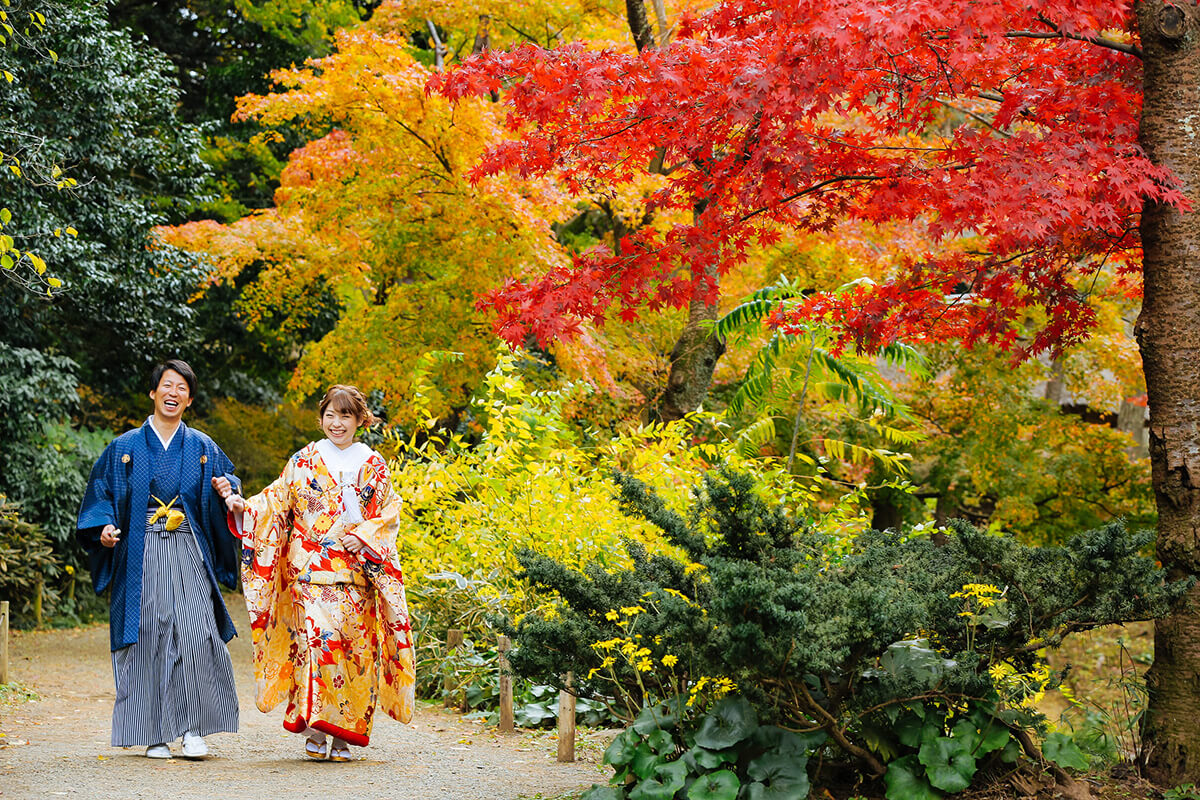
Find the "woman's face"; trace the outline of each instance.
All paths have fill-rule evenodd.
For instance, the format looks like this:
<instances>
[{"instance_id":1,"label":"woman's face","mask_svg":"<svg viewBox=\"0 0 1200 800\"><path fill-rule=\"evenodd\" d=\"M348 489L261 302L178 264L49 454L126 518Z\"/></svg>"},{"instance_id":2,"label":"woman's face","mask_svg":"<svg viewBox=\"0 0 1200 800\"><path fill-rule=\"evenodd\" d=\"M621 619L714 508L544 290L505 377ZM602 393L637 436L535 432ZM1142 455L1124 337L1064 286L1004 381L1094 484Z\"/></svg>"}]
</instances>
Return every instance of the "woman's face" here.
<instances>
[{"instance_id":1,"label":"woman's face","mask_svg":"<svg viewBox=\"0 0 1200 800\"><path fill-rule=\"evenodd\" d=\"M322 429L328 439L337 447L344 448L353 443L354 437L360 422L353 413L342 411L337 411L329 406L323 414L320 421Z\"/></svg>"},{"instance_id":2,"label":"woman's face","mask_svg":"<svg viewBox=\"0 0 1200 800\"><path fill-rule=\"evenodd\" d=\"M161 419L170 422L176 422L180 420L185 409L191 405L193 399L190 395L190 388L185 378L174 370L168 369L163 372L157 387L148 394L153 399L155 408L155 415Z\"/></svg>"}]
</instances>

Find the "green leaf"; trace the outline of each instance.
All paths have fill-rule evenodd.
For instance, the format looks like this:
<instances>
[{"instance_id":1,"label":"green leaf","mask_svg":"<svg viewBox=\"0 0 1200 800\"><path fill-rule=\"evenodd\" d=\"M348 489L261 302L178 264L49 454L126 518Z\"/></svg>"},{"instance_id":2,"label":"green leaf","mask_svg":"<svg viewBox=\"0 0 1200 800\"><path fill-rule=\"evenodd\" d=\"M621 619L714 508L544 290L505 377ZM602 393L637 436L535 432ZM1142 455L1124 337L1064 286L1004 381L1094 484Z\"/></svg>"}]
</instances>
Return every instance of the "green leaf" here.
<instances>
[{"instance_id":1,"label":"green leaf","mask_svg":"<svg viewBox=\"0 0 1200 800\"><path fill-rule=\"evenodd\" d=\"M5 225L9 224L12 218L12 212L7 208L0 208L0 224Z\"/></svg>"},{"instance_id":2,"label":"green leaf","mask_svg":"<svg viewBox=\"0 0 1200 800\"><path fill-rule=\"evenodd\" d=\"M976 753L982 738L975 724L971 719L963 718L958 721L953 728L950 735L967 753Z\"/></svg>"},{"instance_id":3,"label":"green leaf","mask_svg":"<svg viewBox=\"0 0 1200 800\"><path fill-rule=\"evenodd\" d=\"M1085 755L1075 743L1072 738L1062 732L1056 732L1048 735L1042 747L1043 755L1050 761L1061 767L1079 770L1087 769L1088 761Z\"/></svg>"},{"instance_id":4,"label":"green leaf","mask_svg":"<svg viewBox=\"0 0 1200 800\"><path fill-rule=\"evenodd\" d=\"M863 720L861 732L864 740L870 749L881 755L884 761L891 761L899 755L899 751L892 726L877 724L868 720Z\"/></svg>"},{"instance_id":5,"label":"green leaf","mask_svg":"<svg viewBox=\"0 0 1200 800\"><path fill-rule=\"evenodd\" d=\"M736 800L740 789L740 782L735 774L728 770L720 770L700 776L689 788L686 795L688 800Z\"/></svg>"},{"instance_id":6,"label":"green leaf","mask_svg":"<svg viewBox=\"0 0 1200 800\"><path fill-rule=\"evenodd\" d=\"M715 769L725 764L734 762L738 759L736 752L730 752L726 751L716 752L700 747L690 749L687 754L698 767L697 771Z\"/></svg>"},{"instance_id":7,"label":"green leaf","mask_svg":"<svg viewBox=\"0 0 1200 800\"><path fill-rule=\"evenodd\" d=\"M808 796L809 787L807 783L801 785L784 782L770 786L756 782L748 785L744 795L746 800L802 800Z\"/></svg>"},{"instance_id":8,"label":"green leaf","mask_svg":"<svg viewBox=\"0 0 1200 800\"><path fill-rule=\"evenodd\" d=\"M655 753L664 754L674 750L675 746L674 738L669 732L662 730L656 730L647 737L646 742Z\"/></svg>"},{"instance_id":9,"label":"green leaf","mask_svg":"<svg viewBox=\"0 0 1200 800\"><path fill-rule=\"evenodd\" d=\"M644 736L656 730L663 729L670 729L678 723L678 713L666 704L660 704L643 708L631 726L634 731Z\"/></svg>"},{"instance_id":10,"label":"green leaf","mask_svg":"<svg viewBox=\"0 0 1200 800\"><path fill-rule=\"evenodd\" d=\"M638 747L631 763L631 769L636 776L643 779L651 777L655 772L656 768L665 763L665 758L651 750L648 745L644 743Z\"/></svg>"},{"instance_id":11,"label":"green leaf","mask_svg":"<svg viewBox=\"0 0 1200 800\"><path fill-rule=\"evenodd\" d=\"M714 750L719 750L731 747L751 735L757 726L757 718L754 709L743 697L724 698L714 705L704 716L700 727L696 734L695 741L697 745Z\"/></svg>"},{"instance_id":12,"label":"green leaf","mask_svg":"<svg viewBox=\"0 0 1200 800\"><path fill-rule=\"evenodd\" d=\"M11 270L14 266L14 262L11 256L4 254L0 256L0 267Z\"/></svg>"},{"instance_id":13,"label":"green leaf","mask_svg":"<svg viewBox=\"0 0 1200 800\"><path fill-rule=\"evenodd\" d=\"M599 784L595 784L581 795L580 800L625 800L625 794L620 788Z\"/></svg>"},{"instance_id":14,"label":"green leaf","mask_svg":"<svg viewBox=\"0 0 1200 800\"><path fill-rule=\"evenodd\" d=\"M999 750L1008 743L1012 736L1000 721L990 716L985 716L985 721L981 724L973 718L970 722L963 720L954 726L954 735L959 736L959 727L966 721L977 733L977 738L971 748L971 752L980 756Z\"/></svg>"},{"instance_id":15,"label":"green leaf","mask_svg":"<svg viewBox=\"0 0 1200 800\"><path fill-rule=\"evenodd\" d=\"M925 766L929 781L935 787L952 793L962 791L968 787L976 771L976 760L964 742L948 737L936 737L923 742L918 753L918 760Z\"/></svg>"},{"instance_id":16,"label":"green leaf","mask_svg":"<svg viewBox=\"0 0 1200 800\"><path fill-rule=\"evenodd\" d=\"M827 734L821 730L804 733L799 733L771 725L758 727L753 736L753 741L755 746L764 752L768 751L777 752L783 755L801 757L806 757L811 751L820 746L827 740Z\"/></svg>"},{"instance_id":17,"label":"green leaf","mask_svg":"<svg viewBox=\"0 0 1200 800\"><path fill-rule=\"evenodd\" d=\"M806 768L808 759L807 752L801 756L776 752L770 752L750 762L746 773L761 784L762 788L750 787L750 796L767 800L783 800L783 798L802 798L807 797L810 787Z\"/></svg>"},{"instance_id":18,"label":"green leaf","mask_svg":"<svg viewBox=\"0 0 1200 800\"><path fill-rule=\"evenodd\" d=\"M931 688L938 683L947 670L951 669L957 664L953 660L944 658L930 647L928 640L923 638L917 638L892 643L880 658L878 670L868 670L865 674L869 677L878 676L881 672L903 678L914 679Z\"/></svg>"},{"instance_id":19,"label":"green leaf","mask_svg":"<svg viewBox=\"0 0 1200 800\"><path fill-rule=\"evenodd\" d=\"M906 713L894 726L894 730L898 738L903 745L914 748L919 746L923 738L928 738L923 735L927 727L936 735L936 731L932 722L927 726L924 718L911 713Z\"/></svg>"},{"instance_id":20,"label":"green leaf","mask_svg":"<svg viewBox=\"0 0 1200 800\"><path fill-rule=\"evenodd\" d=\"M617 736L604 751L603 762L617 767L630 763L637 752L640 738L630 730L626 730Z\"/></svg>"},{"instance_id":21,"label":"green leaf","mask_svg":"<svg viewBox=\"0 0 1200 800\"><path fill-rule=\"evenodd\" d=\"M940 800L941 794L931 786L925 776L925 771L918 762L916 755L910 755L890 763L884 776L884 780L887 787L885 794L886 800Z\"/></svg>"},{"instance_id":22,"label":"green leaf","mask_svg":"<svg viewBox=\"0 0 1200 800\"><path fill-rule=\"evenodd\" d=\"M1003 763L1010 764L1014 764L1019 760L1021 753L1021 747L1015 739L1010 739L1004 747L1001 752L1000 758Z\"/></svg>"},{"instance_id":23,"label":"green leaf","mask_svg":"<svg viewBox=\"0 0 1200 800\"><path fill-rule=\"evenodd\" d=\"M629 800L671 800L677 791L683 788L686 782L687 774L687 766L680 761L676 761L658 765L651 775L639 782L629 793Z\"/></svg>"}]
</instances>

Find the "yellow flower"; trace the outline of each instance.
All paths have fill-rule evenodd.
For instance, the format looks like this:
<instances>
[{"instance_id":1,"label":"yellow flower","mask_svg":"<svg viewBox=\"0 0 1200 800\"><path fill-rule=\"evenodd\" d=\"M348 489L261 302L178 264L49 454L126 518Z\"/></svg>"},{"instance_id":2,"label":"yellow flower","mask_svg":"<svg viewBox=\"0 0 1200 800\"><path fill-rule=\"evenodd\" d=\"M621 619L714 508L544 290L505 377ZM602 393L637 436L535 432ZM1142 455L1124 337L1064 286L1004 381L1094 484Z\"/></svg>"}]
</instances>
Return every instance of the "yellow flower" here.
<instances>
[{"instance_id":1,"label":"yellow flower","mask_svg":"<svg viewBox=\"0 0 1200 800\"><path fill-rule=\"evenodd\" d=\"M639 672L648 672L652 670L653 666L653 662L647 658L643 658L637 662L636 667Z\"/></svg>"},{"instance_id":2,"label":"yellow flower","mask_svg":"<svg viewBox=\"0 0 1200 800\"><path fill-rule=\"evenodd\" d=\"M673 655L669 654L662 657L662 662L665 666L669 667L673 667L678 661L677 657Z\"/></svg>"},{"instance_id":3,"label":"yellow flower","mask_svg":"<svg viewBox=\"0 0 1200 800\"><path fill-rule=\"evenodd\" d=\"M635 606L623 607L620 609L622 614L632 617L644 612L645 610L642 606L639 605Z\"/></svg>"},{"instance_id":4,"label":"yellow flower","mask_svg":"<svg viewBox=\"0 0 1200 800\"><path fill-rule=\"evenodd\" d=\"M605 615L606 619L610 621L617 621L619 617L618 611L613 610L609 610Z\"/></svg>"}]
</instances>

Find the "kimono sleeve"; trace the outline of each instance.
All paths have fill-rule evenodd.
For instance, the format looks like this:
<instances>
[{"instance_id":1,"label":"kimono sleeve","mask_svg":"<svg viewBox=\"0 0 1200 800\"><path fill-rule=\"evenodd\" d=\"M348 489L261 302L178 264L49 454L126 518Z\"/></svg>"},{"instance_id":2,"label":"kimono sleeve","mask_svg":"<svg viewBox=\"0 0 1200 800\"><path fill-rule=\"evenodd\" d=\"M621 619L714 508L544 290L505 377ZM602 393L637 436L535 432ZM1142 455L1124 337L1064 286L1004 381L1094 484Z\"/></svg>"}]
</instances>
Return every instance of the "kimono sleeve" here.
<instances>
[{"instance_id":1,"label":"kimono sleeve","mask_svg":"<svg viewBox=\"0 0 1200 800\"><path fill-rule=\"evenodd\" d=\"M241 553L240 548L234 538L226 533L229 529L228 513L224 501L206 480L205 485L200 488L205 498L204 505L207 528L211 533L214 562L214 571L219 581L229 587L236 587ZM216 477L225 477L230 483L235 493L241 494L241 481L234 473L236 468L227 455L213 443L211 457L212 475Z\"/></svg>"},{"instance_id":2,"label":"kimono sleeve","mask_svg":"<svg viewBox=\"0 0 1200 800\"><path fill-rule=\"evenodd\" d=\"M114 549L103 546L100 542L101 533L105 525L110 524L119 528L120 522L113 483L115 477L114 470L116 463L116 448L114 444L110 444L95 463L91 470L77 519L76 539L88 554L89 567L96 592L102 592L111 582L113 575Z\"/></svg>"},{"instance_id":3,"label":"kimono sleeve","mask_svg":"<svg viewBox=\"0 0 1200 800\"><path fill-rule=\"evenodd\" d=\"M362 555L377 563L386 563L396 558L396 544L399 528L400 500L392 485L385 462L376 454L367 462L360 494L361 509L364 520L349 528L348 533L360 539L365 545Z\"/></svg>"},{"instance_id":4,"label":"kimono sleeve","mask_svg":"<svg viewBox=\"0 0 1200 800\"><path fill-rule=\"evenodd\" d=\"M293 513L292 486L295 471L294 460L289 460L281 475L260 493L248 499L242 520L241 543L242 552L241 567L243 586L252 625L264 624L274 605L278 586L276 572L286 558Z\"/></svg>"}]
</instances>

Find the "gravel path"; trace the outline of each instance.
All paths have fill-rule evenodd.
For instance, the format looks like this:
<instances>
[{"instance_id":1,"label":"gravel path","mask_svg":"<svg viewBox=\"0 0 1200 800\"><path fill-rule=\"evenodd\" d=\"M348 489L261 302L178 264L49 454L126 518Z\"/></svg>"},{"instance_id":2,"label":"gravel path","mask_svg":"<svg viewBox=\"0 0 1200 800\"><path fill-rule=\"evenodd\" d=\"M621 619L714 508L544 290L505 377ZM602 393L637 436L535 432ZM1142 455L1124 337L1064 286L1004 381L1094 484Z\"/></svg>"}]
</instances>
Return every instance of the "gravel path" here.
<instances>
[{"instance_id":1,"label":"gravel path","mask_svg":"<svg viewBox=\"0 0 1200 800\"><path fill-rule=\"evenodd\" d=\"M241 704L241 732L208 737L211 754L205 761L145 759L142 748L109 747L113 689L106 625L82 629L13 633L10 645L10 678L35 690L40 698L0 708L0 798L17 800L77 797L99 800L133 798L263 800L303 800L329 793L341 798L416 800L472 799L487 800L572 796L609 773L598 764L606 738L603 733L583 733L577 741L577 763L559 765L552 731L500 737L493 728L420 703L412 723L405 725L378 714L370 748L353 750L359 759L345 764L306 760L301 753L303 739L282 729L282 706L266 715L254 708L250 646L244 635L230 643ZM242 633L248 626L240 595L226 597Z\"/></svg>"}]
</instances>

